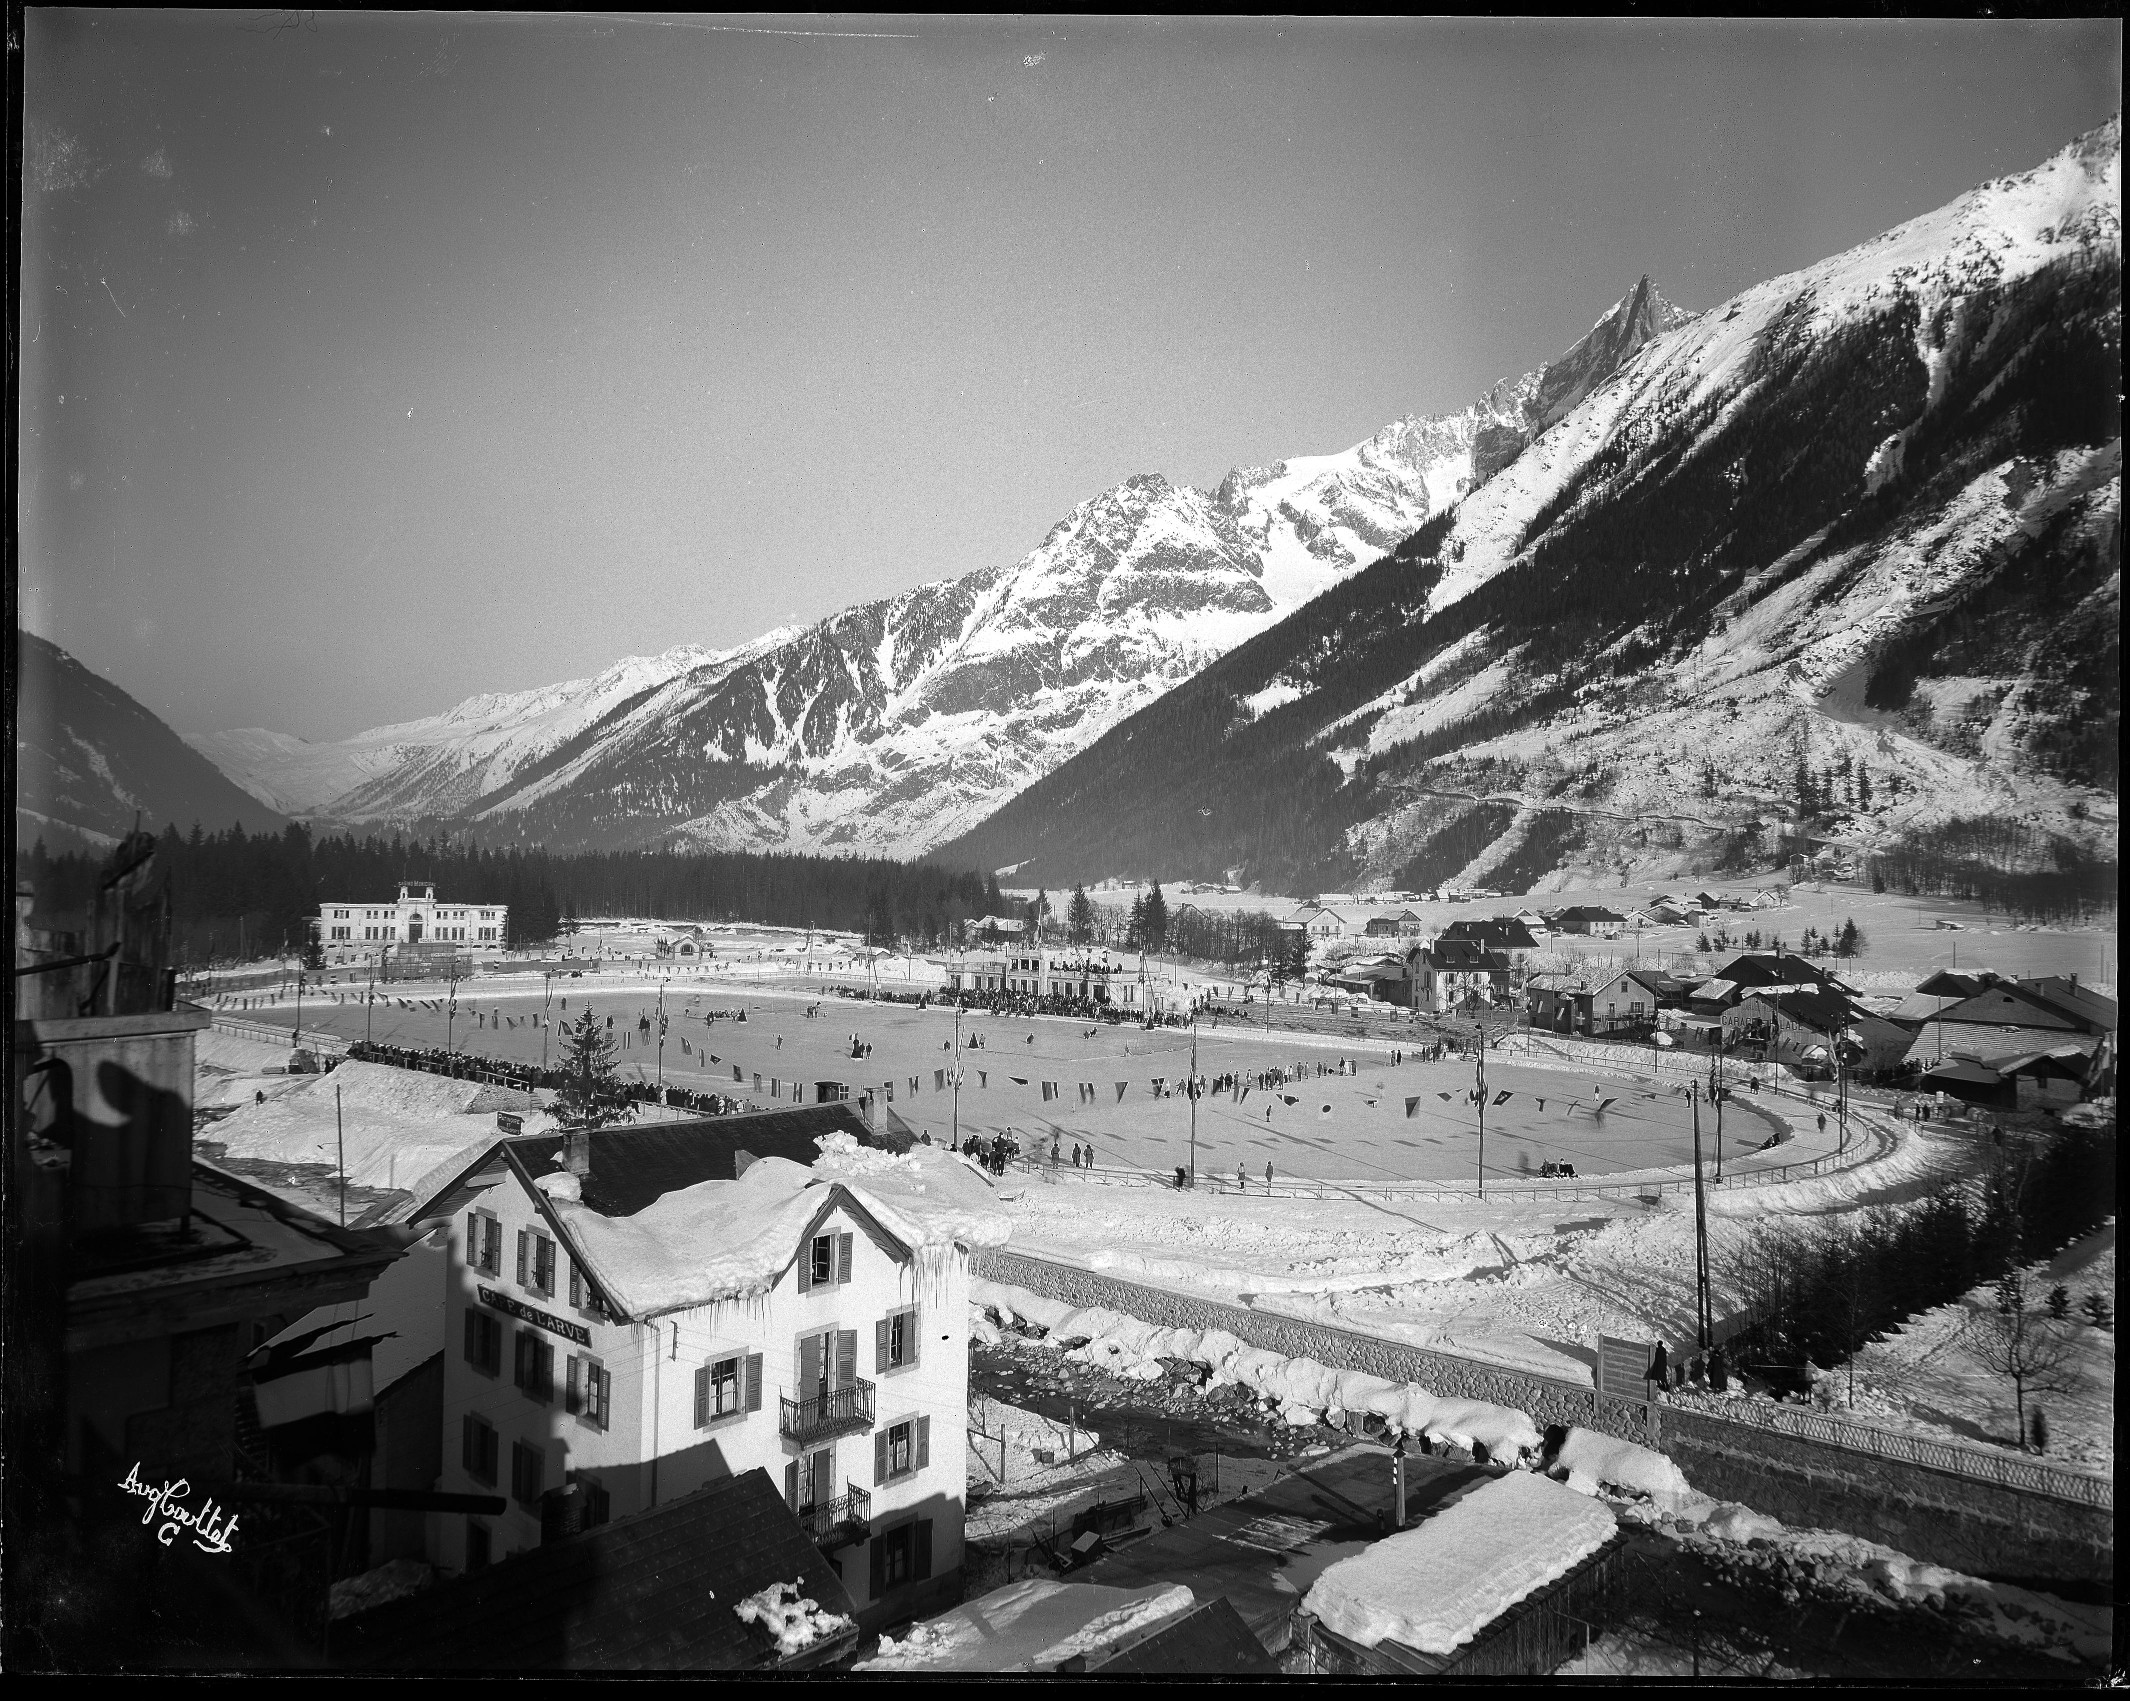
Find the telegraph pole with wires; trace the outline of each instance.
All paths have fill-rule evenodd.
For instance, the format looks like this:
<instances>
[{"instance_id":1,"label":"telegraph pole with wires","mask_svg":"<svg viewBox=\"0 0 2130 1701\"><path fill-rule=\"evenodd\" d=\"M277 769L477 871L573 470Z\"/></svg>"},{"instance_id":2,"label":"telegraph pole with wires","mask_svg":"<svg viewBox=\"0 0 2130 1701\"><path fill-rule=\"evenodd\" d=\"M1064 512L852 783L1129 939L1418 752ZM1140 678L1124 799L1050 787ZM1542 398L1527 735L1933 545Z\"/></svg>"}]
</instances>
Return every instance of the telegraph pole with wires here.
<instances>
[{"instance_id":1,"label":"telegraph pole with wires","mask_svg":"<svg viewBox=\"0 0 2130 1701\"><path fill-rule=\"evenodd\" d=\"M663 1008L663 1004L667 983L667 979L662 979L658 990L657 1007L657 1077L663 1103L663 1045L667 1030L667 1018Z\"/></svg>"},{"instance_id":2,"label":"telegraph pole with wires","mask_svg":"<svg viewBox=\"0 0 2130 1701\"><path fill-rule=\"evenodd\" d=\"M1693 1111L1693 1143L1694 1161L1697 1348L1705 1355L1711 1346L1712 1320L1710 1279L1705 1198L1702 1171L1701 1127L1699 1115L1700 1083L1696 1081L1690 1084L1689 1093Z\"/></svg>"},{"instance_id":3,"label":"telegraph pole with wires","mask_svg":"<svg viewBox=\"0 0 2130 1701\"><path fill-rule=\"evenodd\" d=\"M959 1150L959 1096L962 1072L962 1055L961 1032L962 1005L957 995L954 1018L952 1129L950 1150Z\"/></svg>"}]
</instances>

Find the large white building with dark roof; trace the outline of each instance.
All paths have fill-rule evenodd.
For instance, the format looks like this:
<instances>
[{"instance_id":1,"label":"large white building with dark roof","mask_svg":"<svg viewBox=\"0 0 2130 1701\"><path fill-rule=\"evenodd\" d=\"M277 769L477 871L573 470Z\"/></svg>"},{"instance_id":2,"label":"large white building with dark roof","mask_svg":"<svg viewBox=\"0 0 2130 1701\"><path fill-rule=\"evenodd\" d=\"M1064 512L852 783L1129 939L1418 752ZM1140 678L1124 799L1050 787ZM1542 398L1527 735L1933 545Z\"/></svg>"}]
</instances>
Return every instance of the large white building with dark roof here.
<instances>
[{"instance_id":1,"label":"large white building with dark roof","mask_svg":"<svg viewBox=\"0 0 2130 1701\"><path fill-rule=\"evenodd\" d=\"M433 881L406 881L399 883L397 899L387 903L327 902L311 921L329 964L354 963L377 959L380 951L399 946L452 945L470 948L500 949L506 937L508 905L498 904L439 903Z\"/></svg>"}]
</instances>

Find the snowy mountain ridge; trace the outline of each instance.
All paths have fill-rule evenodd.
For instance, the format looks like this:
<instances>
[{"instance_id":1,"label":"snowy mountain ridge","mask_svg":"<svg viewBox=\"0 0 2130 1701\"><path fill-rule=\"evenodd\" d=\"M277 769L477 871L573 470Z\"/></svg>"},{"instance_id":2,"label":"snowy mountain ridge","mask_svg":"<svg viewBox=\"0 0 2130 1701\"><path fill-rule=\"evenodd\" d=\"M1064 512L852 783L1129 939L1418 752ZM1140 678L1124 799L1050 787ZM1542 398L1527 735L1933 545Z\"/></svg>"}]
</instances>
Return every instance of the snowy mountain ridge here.
<instances>
[{"instance_id":1,"label":"snowy mountain ridge","mask_svg":"<svg viewBox=\"0 0 2130 1701\"><path fill-rule=\"evenodd\" d=\"M254 728L189 740L263 801L333 823L451 823L561 846L683 841L719 848L844 848L911 855L969 826L1131 713L1377 557L1473 485L1476 442L1520 440L1555 408L1601 382L1673 311L1644 279L1564 355L1452 416L1402 418L1347 451L1234 470L1209 493L1146 472L1079 504L1020 562L926 584L721 654L691 646L619 663L592 679L470 699L444 714L314 745Z\"/></svg>"},{"instance_id":2,"label":"snowy mountain ridge","mask_svg":"<svg viewBox=\"0 0 2130 1701\"><path fill-rule=\"evenodd\" d=\"M1052 885L1120 873L1212 878L1241 865L1286 890L1381 876L1399 886L1613 876L1623 867L1770 855L1784 838L1857 851L1986 818L2030 844L2022 856L2112 856L2116 803L2120 573L2120 126L2115 119L2021 176L1999 179L1839 255L1752 288L1696 319L1646 309L1657 329L1501 468L1394 552L1101 740L942 854Z\"/></svg>"}]
</instances>

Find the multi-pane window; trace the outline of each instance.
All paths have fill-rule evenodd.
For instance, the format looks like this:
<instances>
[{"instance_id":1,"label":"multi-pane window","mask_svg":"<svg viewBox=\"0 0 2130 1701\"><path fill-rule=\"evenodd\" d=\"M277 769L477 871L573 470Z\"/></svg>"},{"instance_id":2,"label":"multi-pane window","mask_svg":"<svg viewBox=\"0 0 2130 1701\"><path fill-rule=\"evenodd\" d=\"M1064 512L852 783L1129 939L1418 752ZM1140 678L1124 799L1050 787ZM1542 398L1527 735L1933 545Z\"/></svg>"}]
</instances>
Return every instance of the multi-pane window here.
<instances>
[{"instance_id":1,"label":"multi-pane window","mask_svg":"<svg viewBox=\"0 0 2130 1701\"><path fill-rule=\"evenodd\" d=\"M694 1426L704 1427L715 1422L761 1408L762 1354L746 1354L721 1357L697 1368L695 1380Z\"/></svg>"},{"instance_id":2,"label":"multi-pane window","mask_svg":"<svg viewBox=\"0 0 2130 1701\"><path fill-rule=\"evenodd\" d=\"M486 1312L469 1308L465 1315L465 1355L468 1362L481 1373L493 1376L500 1374L502 1350L502 1327L499 1320Z\"/></svg>"},{"instance_id":3,"label":"multi-pane window","mask_svg":"<svg viewBox=\"0 0 2130 1701\"><path fill-rule=\"evenodd\" d=\"M462 1420L462 1466L477 1482L492 1486L497 1482L499 1443L498 1431L477 1414L466 1414Z\"/></svg>"},{"instance_id":4,"label":"multi-pane window","mask_svg":"<svg viewBox=\"0 0 2130 1701\"><path fill-rule=\"evenodd\" d=\"M512 1498L529 1507L536 1507L544 1488L545 1450L518 1440L513 1442L511 1489Z\"/></svg>"},{"instance_id":5,"label":"multi-pane window","mask_svg":"<svg viewBox=\"0 0 2130 1701\"><path fill-rule=\"evenodd\" d=\"M897 1587L930 1578L932 1568L932 1519L919 1519L884 1532L872 1541L870 1568L871 1595L876 1600Z\"/></svg>"},{"instance_id":6,"label":"multi-pane window","mask_svg":"<svg viewBox=\"0 0 2130 1701\"><path fill-rule=\"evenodd\" d=\"M517 1332L514 1366L514 1384L529 1397L544 1403L552 1398L554 1386L554 1348L535 1330L527 1328Z\"/></svg>"},{"instance_id":7,"label":"multi-pane window","mask_svg":"<svg viewBox=\"0 0 2130 1701\"><path fill-rule=\"evenodd\" d=\"M915 1366L919 1359L919 1310L909 1306L875 1322L875 1373L885 1373Z\"/></svg>"},{"instance_id":8,"label":"multi-pane window","mask_svg":"<svg viewBox=\"0 0 2130 1701\"><path fill-rule=\"evenodd\" d=\"M611 1399L611 1376L598 1361L587 1357L572 1356L568 1362L567 1409L590 1426L605 1429L610 1421Z\"/></svg>"},{"instance_id":9,"label":"multi-pane window","mask_svg":"<svg viewBox=\"0 0 2130 1701\"><path fill-rule=\"evenodd\" d=\"M799 1266L799 1287L802 1292L825 1286L848 1283L852 1277L853 1234L832 1232L815 1235L809 1241Z\"/></svg>"},{"instance_id":10,"label":"multi-pane window","mask_svg":"<svg viewBox=\"0 0 2130 1701\"><path fill-rule=\"evenodd\" d=\"M882 1484L905 1478L925 1468L929 1461L929 1418L920 1416L889 1425L875 1432L875 1483Z\"/></svg>"},{"instance_id":11,"label":"multi-pane window","mask_svg":"<svg viewBox=\"0 0 2130 1701\"><path fill-rule=\"evenodd\" d=\"M544 1296L552 1296L555 1290L557 1248L553 1239L537 1230L521 1229L518 1236L517 1275L518 1284Z\"/></svg>"},{"instance_id":12,"label":"multi-pane window","mask_svg":"<svg viewBox=\"0 0 2130 1701\"><path fill-rule=\"evenodd\" d=\"M468 1213L466 1244L467 1262L476 1270L493 1275L499 1272L501 1235L500 1223L492 1213L484 1210L475 1210Z\"/></svg>"}]
</instances>

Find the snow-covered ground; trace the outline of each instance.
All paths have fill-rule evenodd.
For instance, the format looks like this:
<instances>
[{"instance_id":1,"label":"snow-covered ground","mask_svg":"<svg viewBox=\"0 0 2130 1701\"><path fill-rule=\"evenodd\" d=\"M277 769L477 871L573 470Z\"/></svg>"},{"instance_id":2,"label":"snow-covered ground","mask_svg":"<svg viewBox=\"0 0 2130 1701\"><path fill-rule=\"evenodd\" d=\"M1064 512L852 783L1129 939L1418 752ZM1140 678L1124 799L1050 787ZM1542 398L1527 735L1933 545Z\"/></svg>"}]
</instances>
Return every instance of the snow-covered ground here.
<instances>
[{"instance_id":1,"label":"snow-covered ground","mask_svg":"<svg viewBox=\"0 0 2130 1701\"><path fill-rule=\"evenodd\" d=\"M1995 1312L1995 1290L1984 1285L1919 1317L1856 1355L1854 1400L1845 1371L1828 1377L1824 1386L1835 1405L1881 1421L1894 1420L1910 1432L2016 1452L2018 1427L2013 1389L2005 1377L1988 1369L1964 1343L1977 1318ZM2027 1410L2046 1412L2051 1457L2067 1463L2113 1471L2115 1332L2091 1326L2076 1309L2087 1293L2098 1292L2114 1307L2116 1290L2115 1224L2024 1271L2029 1303L2039 1307L2055 1285L2069 1289L2071 1319L2059 1327L2074 1351L2066 1390L2028 1391Z\"/></svg>"}]
</instances>

